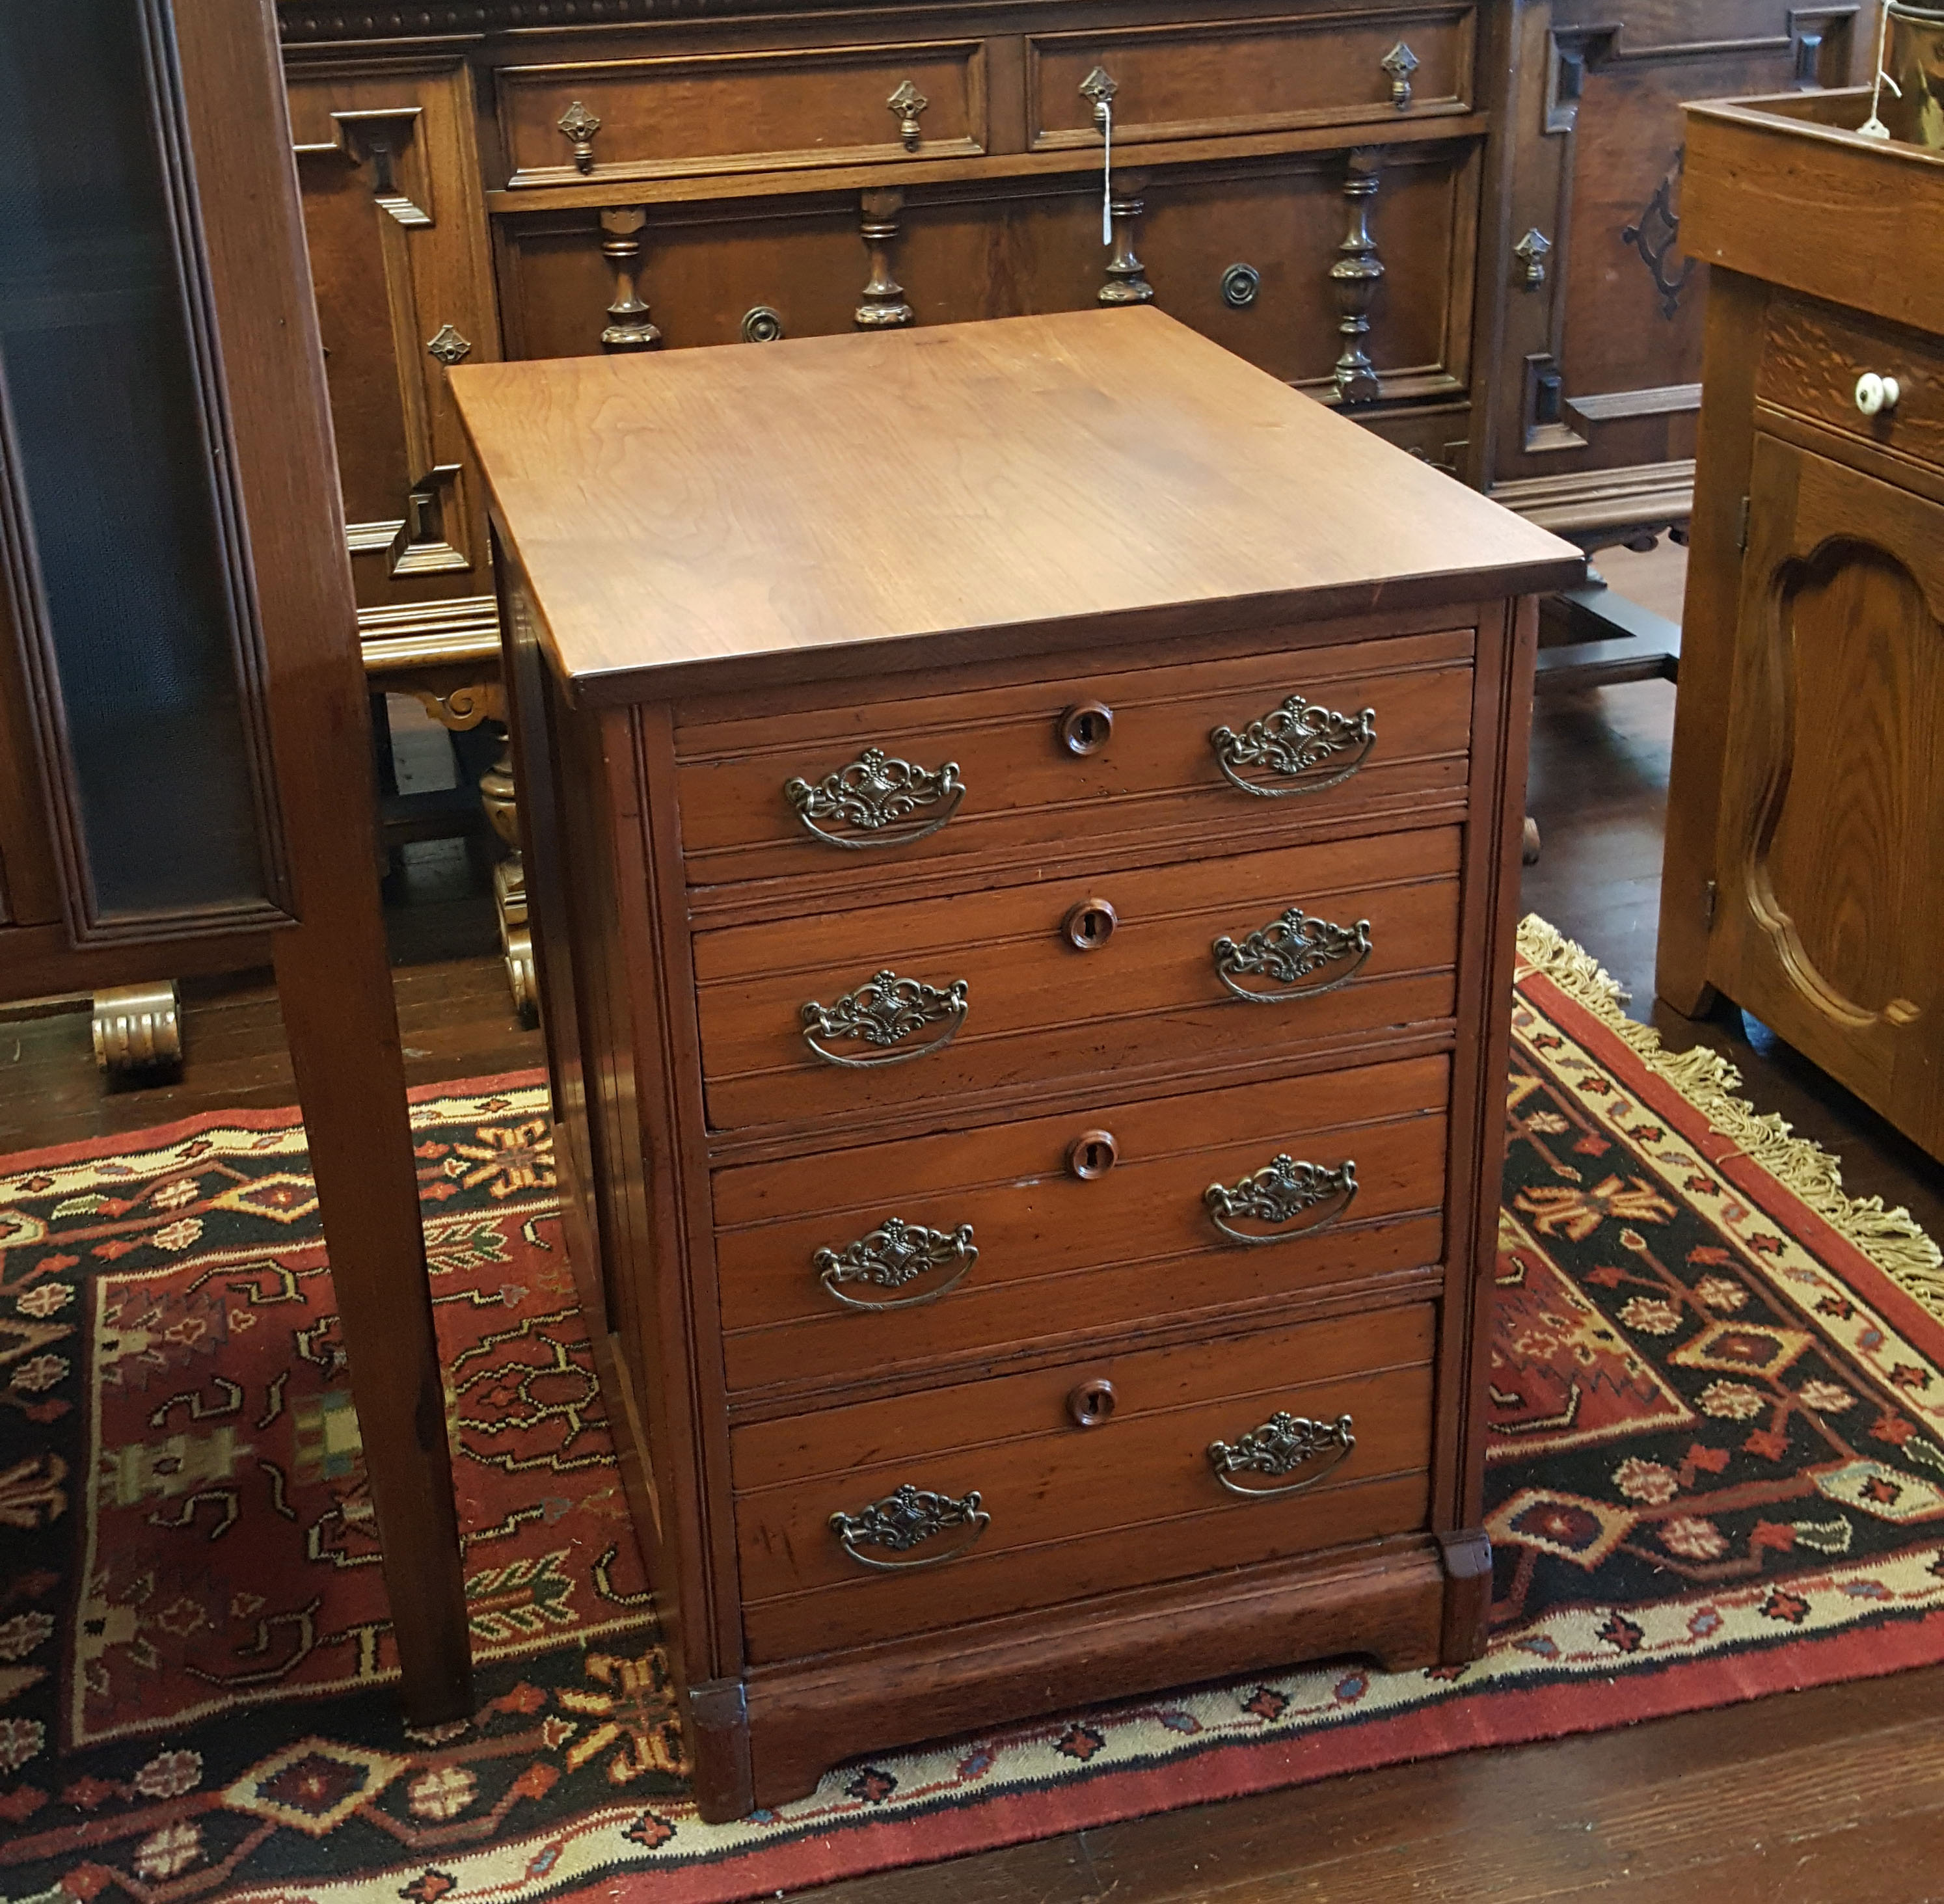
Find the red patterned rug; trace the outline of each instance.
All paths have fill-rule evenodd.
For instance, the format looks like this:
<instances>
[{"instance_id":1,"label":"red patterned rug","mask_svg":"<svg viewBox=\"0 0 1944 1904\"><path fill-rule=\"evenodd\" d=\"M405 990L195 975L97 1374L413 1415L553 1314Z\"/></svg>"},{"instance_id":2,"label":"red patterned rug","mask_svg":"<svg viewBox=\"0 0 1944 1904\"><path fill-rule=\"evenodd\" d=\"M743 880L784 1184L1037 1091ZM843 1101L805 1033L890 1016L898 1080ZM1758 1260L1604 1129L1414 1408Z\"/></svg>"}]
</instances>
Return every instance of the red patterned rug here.
<instances>
[{"instance_id":1,"label":"red patterned rug","mask_svg":"<svg viewBox=\"0 0 1944 1904\"><path fill-rule=\"evenodd\" d=\"M414 1116L461 1498L480 1713L434 1736L408 1732L388 1690L392 1661L361 1460L300 1129L286 1113L211 1115L131 1137L0 1160L0 1904L132 1897L140 1904L467 1904L580 1896L715 1904L1410 1758L1558 1735L1944 1659L1944 1288L1938 1252L1901 1213L1847 1201L1832 1162L1739 1103L1720 1060L1663 1054L1585 955L1534 920L1523 931L1514 1031L1488 1504L1497 1573L1491 1650L1471 1667L1387 1676L1355 1663L1308 1668L1092 1711L840 1768L807 1801L732 1826L703 1826L687 1803L662 1664L565 1262L537 1083L523 1076L419 1093Z\"/></svg>"}]
</instances>

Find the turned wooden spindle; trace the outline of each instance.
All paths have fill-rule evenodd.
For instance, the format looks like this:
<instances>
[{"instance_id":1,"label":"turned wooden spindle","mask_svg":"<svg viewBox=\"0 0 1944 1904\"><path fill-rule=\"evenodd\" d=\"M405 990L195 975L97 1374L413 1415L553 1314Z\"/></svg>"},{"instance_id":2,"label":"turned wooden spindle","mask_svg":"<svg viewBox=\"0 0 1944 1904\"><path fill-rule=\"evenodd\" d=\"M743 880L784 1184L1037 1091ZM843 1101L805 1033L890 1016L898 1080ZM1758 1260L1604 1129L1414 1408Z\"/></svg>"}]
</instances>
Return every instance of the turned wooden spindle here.
<instances>
[{"instance_id":1,"label":"turned wooden spindle","mask_svg":"<svg viewBox=\"0 0 1944 1904\"><path fill-rule=\"evenodd\" d=\"M1380 380L1364 345L1370 328L1369 312L1386 271L1369 226L1370 208L1381 184L1376 154L1360 149L1351 153L1343 190L1349 209L1349 226L1330 274L1341 315L1338 327L1345 342L1334 369L1334 382L1340 401L1347 404L1375 400L1382 395Z\"/></svg>"},{"instance_id":2,"label":"turned wooden spindle","mask_svg":"<svg viewBox=\"0 0 1944 1904\"><path fill-rule=\"evenodd\" d=\"M915 313L891 268L891 254L900 234L899 216L903 204L903 192L896 189L878 189L863 192L861 234L869 255L870 274L854 317L858 328L869 329L909 326L915 321Z\"/></svg>"},{"instance_id":3,"label":"turned wooden spindle","mask_svg":"<svg viewBox=\"0 0 1944 1904\"><path fill-rule=\"evenodd\" d=\"M615 300L608 307L608 325L601 332L601 343L610 350L647 349L659 346L662 334L650 319L650 306L639 297L638 288L643 245L640 235L647 221L645 209L639 206L604 208L600 214L600 224L604 234L601 247L614 272L616 288Z\"/></svg>"},{"instance_id":4,"label":"turned wooden spindle","mask_svg":"<svg viewBox=\"0 0 1944 1904\"><path fill-rule=\"evenodd\" d=\"M1154 299L1154 288L1144 275L1144 266L1134 250L1138 226L1146 208L1142 194L1146 182L1144 174L1114 174L1109 191L1109 208L1113 242L1106 270L1107 281L1097 294L1101 303L1109 305L1143 304Z\"/></svg>"}]
</instances>

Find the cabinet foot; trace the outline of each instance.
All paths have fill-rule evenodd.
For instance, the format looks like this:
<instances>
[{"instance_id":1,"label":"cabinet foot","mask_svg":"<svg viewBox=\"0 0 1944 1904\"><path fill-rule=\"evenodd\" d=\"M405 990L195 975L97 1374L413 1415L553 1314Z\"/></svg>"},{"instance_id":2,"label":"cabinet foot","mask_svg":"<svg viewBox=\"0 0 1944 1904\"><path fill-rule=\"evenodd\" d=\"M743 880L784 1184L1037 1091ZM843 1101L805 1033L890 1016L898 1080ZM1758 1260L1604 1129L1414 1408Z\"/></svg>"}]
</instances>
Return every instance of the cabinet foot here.
<instances>
[{"instance_id":1,"label":"cabinet foot","mask_svg":"<svg viewBox=\"0 0 1944 1904\"><path fill-rule=\"evenodd\" d=\"M178 995L174 980L167 979L155 983L100 989L94 994L91 1026L94 1048L98 1067L113 1076L124 1076L179 1066L183 1056Z\"/></svg>"},{"instance_id":2,"label":"cabinet foot","mask_svg":"<svg viewBox=\"0 0 1944 1904\"><path fill-rule=\"evenodd\" d=\"M515 1008L522 1024L530 1027L538 1021L538 997L522 859L518 853L499 863L494 869L494 887L504 961Z\"/></svg>"}]
</instances>

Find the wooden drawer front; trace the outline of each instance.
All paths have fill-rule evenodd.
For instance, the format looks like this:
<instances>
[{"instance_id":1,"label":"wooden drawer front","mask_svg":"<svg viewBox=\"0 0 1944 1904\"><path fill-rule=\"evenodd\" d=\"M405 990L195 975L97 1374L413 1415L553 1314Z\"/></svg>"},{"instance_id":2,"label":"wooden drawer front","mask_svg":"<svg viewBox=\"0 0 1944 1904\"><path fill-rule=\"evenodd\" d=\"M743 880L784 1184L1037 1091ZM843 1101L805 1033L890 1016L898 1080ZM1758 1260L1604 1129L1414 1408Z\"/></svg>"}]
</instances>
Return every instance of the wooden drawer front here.
<instances>
[{"instance_id":1,"label":"wooden drawer front","mask_svg":"<svg viewBox=\"0 0 1944 1904\"><path fill-rule=\"evenodd\" d=\"M708 1118L716 1130L866 1118L930 1100L1020 1091L1097 1075L1190 1076L1262 1060L1320 1040L1450 1018L1454 1011L1460 829L1449 827L1148 869L1080 884L1058 881L699 933L694 940ZM1247 964L1250 939L1295 909L1308 915L1323 961L1275 1003L1235 996L1219 973L1213 942L1226 937ZM1103 944L1077 951L1065 927L1078 911L1097 918L1099 900L1113 909L1118 921ZM874 1028L847 1036L811 1023L817 1007L832 1022ZM1269 979L1246 971L1235 980L1252 991ZM904 1016L889 1030L878 1022L894 1007Z\"/></svg>"},{"instance_id":2,"label":"wooden drawer front","mask_svg":"<svg viewBox=\"0 0 1944 1904\"><path fill-rule=\"evenodd\" d=\"M712 1183L727 1376L731 1389L888 1373L905 1365L1087 1330L1094 1333L1435 1263L1442 1256L1449 1063L1441 1057L1020 1122L717 1173ZM1301 1215L1274 1247L1241 1245L1218 1229L1204 1199L1210 1184L1234 1185L1281 1154L1330 1167L1353 1163L1357 1192L1340 1215L1312 1229ZM1069 1150L1083 1131L1097 1126L1112 1134L1118 1159L1104 1175L1083 1180L1069 1167ZM929 1236L886 1238L890 1220ZM901 1283L895 1279L919 1259L936 1263Z\"/></svg>"},{"instance_id":3,"label":"wooden drawer front","mask_svg":"<svg viewBox=\"0 0 1944 1904\"><path fill-rule=\"evenodd\" d=\"M731 1439L746 1640L757 1661L828 1650L1171 1578L1178 1578L1420 1528L1428 1511L1436 1307L1428 1303L1234 1340L1112 1357L746 1426ZM974 1492L989 1521L959 1558L900 1573L854 1559L830 1525L833 1513L857 1515L905 1486L956 1503ZM1222 1484L1209 1450L1218 1441L1232 1448L1280 1413L1323 1425L1350 1416L1351 1451L1329 1445L1284 1475L1237 1470L1237 1485L1309 1487L1245 1499ZM927 1560L963 1543L976 1529L961 1524L904 1549L854 1538L856 1552L894 1562ZM1114 1411L1101 1426L1077 1427L1072 1410L1103 1382L1112 1385Z\"/></svg>"},{"instance_id":4,"label":"wooden drawer front","mask_svg":"<svg viewBox=\"0 0 1944 1904\"><path fill-rule=\"evenodd\" d=\"M1054 149L1100 143L1093 97L1081 90L1097 67L1114 82L1113 130L1116 140L1130 143L1273 131L1310 124L1386 121L1413 111L1464 109L1470 100L1474 9L1456 6L1401 8L1379 15L1326 15L1038 35L1029 38L1029 122L1033 149Z\"/></svg>"},{"instance_id":5,"label":"wooden drawer front","mask_svg":"<svg viewBox=\"0 0 1944 1904\"><path fill-rule=\"evenodd\" d=\"M836 875L868 882L909 865L1018 864L1023 855L1177 833L1192 841L1241 844L1291 823L1411 810L1427 796L1461 792L1468 771L1474 635L1468 629L963 692L909 700L838 706L792 715L734 716L719 700L677 709L681 824L689 881L697 887L792 875ZM1327 737L1341 744L1309 778L1330 780L1346 762L1361 763L1332 783L1272 798L1247 792L1224 775L1210 734L1223 727L1244 738L1251 724L1273 715L1293 695L1336 717ZM871 832L820 810L823 787L872 750L933 777L917 791L930 802ZM1076 754L1065 739L1069 714L1090 703L1111 711L1103 744ZM792 781L820 795L806 815L785 792ZM1245 766L1243 776L1270 786L1295 783ZM1355 730L1366 708L1374 737L1365 750ZM949 763L961 794L943 791L937 777ZM811 833L807 821L854 843L841 846Z\"/></svg>"},{"instance_id":6,"label":"wooden drawer front","mask_svg":"<svg viewBox=\"0 0 1944 1904\"><path fill-rule=\"evenodd\" d=\"M1819 306L1779 299L1772 305L1758 381L1758 398L1855 437L1898 449L1944 467L1944 349L1900 328ZM1867 417L1858 407L1856 385L1866 372L1896 380L1899 389L1896 403Z\"/></svg>"},{"instance_id":7,"label":"wooden drawer front","mask_svg":"<svg viewBox=\"0 0 1944 1904\"><path fill-rule=\"evenodd\" d=\"M983 43L967 41L502 68L497 73L499 116L512 187L724 171L761 171L977 154L987 145ZM901 132L909 111L916 115L916 143L909 146ZM905 87L923 98L922 107L903 104Z\"/></svg>"}]
</instances>

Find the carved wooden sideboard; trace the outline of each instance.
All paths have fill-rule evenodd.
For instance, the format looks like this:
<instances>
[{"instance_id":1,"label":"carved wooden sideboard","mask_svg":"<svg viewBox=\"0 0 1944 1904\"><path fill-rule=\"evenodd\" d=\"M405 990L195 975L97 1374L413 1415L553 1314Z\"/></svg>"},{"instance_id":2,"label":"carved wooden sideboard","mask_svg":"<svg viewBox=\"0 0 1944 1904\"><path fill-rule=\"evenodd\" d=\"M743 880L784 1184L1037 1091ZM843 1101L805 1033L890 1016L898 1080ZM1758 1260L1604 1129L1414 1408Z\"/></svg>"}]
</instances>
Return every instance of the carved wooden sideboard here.
<instances>
[{"instance_id":1,"label":"carved wooden sideboard","mask_svg":"<svg viewBox=\"0 0 1944 1904\"><path fill-rule=\"evenodd\" d=\"M444 376L453 364L708 345L1145 300L1589 549L1684 522L1690 488L1703 282L1677 245L1682 98L1845 78L1861 51L1853 0L849 0L808 13L762 0L279 0L364 633L374 678L451 718L448 688L490 681L498 651L478 482L454 426ZM859 417L894 480L900 420ZM1115 182L1103 234L1103 162L1111 128Z\"/></svg>"}]
</instances>

